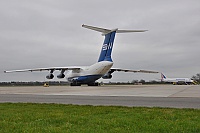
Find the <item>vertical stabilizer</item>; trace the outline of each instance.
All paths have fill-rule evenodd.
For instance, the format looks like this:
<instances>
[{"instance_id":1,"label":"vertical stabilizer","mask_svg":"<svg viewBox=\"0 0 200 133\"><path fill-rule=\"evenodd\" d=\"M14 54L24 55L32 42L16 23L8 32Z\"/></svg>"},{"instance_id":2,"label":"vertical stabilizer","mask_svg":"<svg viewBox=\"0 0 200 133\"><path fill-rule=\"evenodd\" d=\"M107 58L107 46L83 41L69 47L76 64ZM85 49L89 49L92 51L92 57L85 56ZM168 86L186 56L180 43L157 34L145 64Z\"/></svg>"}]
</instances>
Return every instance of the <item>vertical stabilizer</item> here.
<instances>
[{"instance_id":1,"label":"vertical stabilizer","mask_svg":"<svg viewBox=\"0 0 200 133\"><path fill-rule=\"evenodd\" d=\"M90 29L96 31L101 32L105 37L103 45L101 51L98 62L104 61L108 61L112 62L111 53L112 55L112 50L114 42L115 36L116 33L120 33L135 32L144 32L148 30L123 30L113 29L113 30L102 28L92 26L84 25L83 23L82 27Z\"/></svg>"},{"instance_id":2,"label":"vertical stabilizer","mask_svg":"<svg viewBox=\"0 0 200 133\"><path fill-rule=\"evenodd\" d=\"M162 80L167 78L166 77L162 72L161 75L161 80L164 81Z\"/></svg>"},{"instance_id":3,"label":"vertical stabilizer","mask_svg":"<svg viewBox=\"0 0 200 133\"><path fill-rule=\"evenodd\" d=\"M103 44L99 58L98 62L105 61L111 61L112 63L112 60L111 55L114 42L114 38L115 38L116 31L114 31L110 33L105 35L104 43Z\"/></svg>"}]
</instances>

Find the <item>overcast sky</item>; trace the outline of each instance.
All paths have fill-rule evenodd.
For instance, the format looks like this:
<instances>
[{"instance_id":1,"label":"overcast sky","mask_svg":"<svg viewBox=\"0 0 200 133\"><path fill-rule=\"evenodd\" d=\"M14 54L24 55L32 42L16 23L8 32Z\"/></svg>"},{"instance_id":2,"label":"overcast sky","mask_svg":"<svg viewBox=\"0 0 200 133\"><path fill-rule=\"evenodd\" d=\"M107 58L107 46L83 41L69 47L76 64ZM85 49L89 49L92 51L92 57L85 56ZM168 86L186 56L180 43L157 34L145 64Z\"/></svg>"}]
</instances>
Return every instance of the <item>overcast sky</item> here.
<instances>
[{"instance_id":1,"label":"overcast sky","mask_svg":"<svg viewBox=\"0 0 200 133\"><path fill-rule=\"evenodd\" d=\"M100 33L86 29L81 27L82 24L86 24L111 29L117 28L122 29L144 29L149 31L142 33L131 33L117 34L115 40L112 56L115 68L121 68L137 70L141 69L161 71L168 77L190 77L200 72L200 6L200 0L126 0L121 1L111 0L86 0L84 1L72 0L2 0L0 2L0 81L44 81L48 72L11 73L7 74L3 73L4 70L9 70L50 67L59 66L82 66L91 65L97 62L104 38ZM112 80L106 81L131 81L135 79L155 80L156 78L160 78L160 74L142 74L115 72Z\"/></svg>"}]
</instances>

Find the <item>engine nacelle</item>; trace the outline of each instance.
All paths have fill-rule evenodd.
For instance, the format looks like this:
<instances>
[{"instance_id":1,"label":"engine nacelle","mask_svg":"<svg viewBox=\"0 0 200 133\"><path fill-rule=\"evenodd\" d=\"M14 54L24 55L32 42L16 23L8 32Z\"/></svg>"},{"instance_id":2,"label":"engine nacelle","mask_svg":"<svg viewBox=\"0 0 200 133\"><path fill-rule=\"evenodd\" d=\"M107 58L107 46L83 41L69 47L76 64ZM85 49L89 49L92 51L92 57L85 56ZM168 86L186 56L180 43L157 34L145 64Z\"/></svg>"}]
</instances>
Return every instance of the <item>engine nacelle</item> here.
<instances>
[{"instance_id":1,"label":"engine nacelle","mask_svg":"<svg viewBox=\"0 0 200 133\"><path fill-rule=\"evenodd\" d=\"M106 79L111 79L112 77L113 76L109 73L106 74L101 78Z\"/></svg>"},{"instance_id":2,"label":"engine nacelle","mask_svg":"<svg viewBox=\"0 0 200 133\"><path fill-rule=\"evenodd\" d=\"M53 79L54 77L55 76L51 73L45 77L48 79Z\"/></svg>"},{"instance_id":3,"label":"engine nacelle","mask_svg":"<svg viewBox=\"0 0 200 133\"><path fill-rule=\"evenodd\" d=\"M58 76L57 74L57 78L64 78L66 76L62 73L61 72Z\"/></svg>"}]
</instances>

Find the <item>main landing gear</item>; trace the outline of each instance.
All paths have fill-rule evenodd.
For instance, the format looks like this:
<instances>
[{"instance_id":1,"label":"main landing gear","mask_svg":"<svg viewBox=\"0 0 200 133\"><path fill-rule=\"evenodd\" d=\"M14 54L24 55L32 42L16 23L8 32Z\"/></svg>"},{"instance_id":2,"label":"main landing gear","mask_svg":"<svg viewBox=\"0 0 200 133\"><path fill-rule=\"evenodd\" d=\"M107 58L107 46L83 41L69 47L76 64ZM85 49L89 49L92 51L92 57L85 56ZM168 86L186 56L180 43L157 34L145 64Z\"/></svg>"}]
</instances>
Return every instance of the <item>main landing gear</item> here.
<instances>
[{"instance_id":1,"label":"main landing gear","mask_svg":"<svg viewBox=\"0 0 200 133\"><path fill-rule=\"evenodd\" d=\"M89 83L88 86L99 86L101 85L97 82L93 82L95 83Z\"/></svg>"},{"instance_id":2,"label":"main landing gear","mask_svg":"<svg viewBox=\"0 0 200 133\"><path fill-rule=\"evenodd\" d=\"M81 86L81 84L79 83L70 83L70 86Z\"/></svg>"},{"instance_id":3,"label":"main landing gear","mask_svg":"<svg viewBox=\"0 0 200 133\"><path fill-rule=\"evenodd\" d=\"M91 86L99 86L101 85L97 82L92 82L94 83L89 83L86 85ZM74 83L70 83L70 86L81 86L81 83L80 83L72 82Z\"/></svg>"}]
</instances>

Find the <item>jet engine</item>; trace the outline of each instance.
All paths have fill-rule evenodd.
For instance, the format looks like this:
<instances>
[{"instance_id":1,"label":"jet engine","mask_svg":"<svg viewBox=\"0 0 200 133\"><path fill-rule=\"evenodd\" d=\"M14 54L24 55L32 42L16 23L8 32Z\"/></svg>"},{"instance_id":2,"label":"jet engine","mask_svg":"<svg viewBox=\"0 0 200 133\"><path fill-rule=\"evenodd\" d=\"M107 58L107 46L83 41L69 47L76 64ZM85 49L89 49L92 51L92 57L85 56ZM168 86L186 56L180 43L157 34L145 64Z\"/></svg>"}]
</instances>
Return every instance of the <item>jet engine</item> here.
<instances>
[{"instance_id":1,"label":"jet engine","mask_svg":"<svg viewBox=\"0 0 200 133\"><path fill-rule=\"evenodd\" d=\"M58 76L57 74L57 78L64 78L66 76L62 73L61 72Z\"/></svg>"},{"instance_id":2,"label":"jet engine","mask_svg":"<svg viewBox=\"0 0 200 133\"><path fill-rule=\"evenodd\" d=\"M48 79L53 79L54 77L55 76L51 73L45 77Z\"/></svg>"},{"instance_id":3,"label":"jet engine","mask_svg":"<svg viewBox=\"0 0 200 133\"><path fill-rule=\"evenodd\" d=\"M61 69L60 74L56 76L58 77L56 78L64 78L66 76L64 74L65 70Z\"/></svg>"},{"instance_id":4,"label":"jet engine","mask_svg":"<svg viewBox=\"0 0 200 133\"><path fill-rule=\"evenodd\" d=\"M109 73L106 74L101 78L106 79L111 79L112 77L113 76Z\"/></svg>"}]
</instances>

